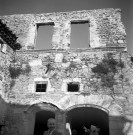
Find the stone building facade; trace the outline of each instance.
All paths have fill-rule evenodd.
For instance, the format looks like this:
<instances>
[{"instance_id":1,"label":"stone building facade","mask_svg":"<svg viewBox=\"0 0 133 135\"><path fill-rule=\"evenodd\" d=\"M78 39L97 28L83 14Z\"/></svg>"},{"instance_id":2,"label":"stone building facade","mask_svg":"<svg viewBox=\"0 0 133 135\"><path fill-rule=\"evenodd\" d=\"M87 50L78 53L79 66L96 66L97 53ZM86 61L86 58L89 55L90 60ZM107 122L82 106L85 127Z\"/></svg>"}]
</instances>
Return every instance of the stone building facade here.
<instances>
[{"instance_id":1,"label":"stone building facade","mask_svg":"<svg viewBox=\"0 0 133 135\"><path fill-rule=\"evenodd\" d=\"M0 54L0 93L1 97L0 102L0 116L1 134L8 135L41 135L46 128L46 122L48 118L55 117L56 121L56 128L65 135L65 130L66 122L70 123L72 129L76 129L79 133L83 133L83 126L89 127L92 124L98 126L103 135L133 135L133 59L127 51L126 42L125 40L126 34L124 26L121 21L121 9L97 9L97 10L65 12L56 13L34 14L26 14L2 16L0 18L5 25L18 37L17 42L21 45L21 49L16 51L1 37L0 42L1 51ZM71 22L80 23L88 22L88 36L89 34L88 48L76 49L71 49L70 36L71 38ZM37 33L37 26L41 24L55 25L51 44L53 49L41 50L35 50Z\"/></svg>"}]
</instances>

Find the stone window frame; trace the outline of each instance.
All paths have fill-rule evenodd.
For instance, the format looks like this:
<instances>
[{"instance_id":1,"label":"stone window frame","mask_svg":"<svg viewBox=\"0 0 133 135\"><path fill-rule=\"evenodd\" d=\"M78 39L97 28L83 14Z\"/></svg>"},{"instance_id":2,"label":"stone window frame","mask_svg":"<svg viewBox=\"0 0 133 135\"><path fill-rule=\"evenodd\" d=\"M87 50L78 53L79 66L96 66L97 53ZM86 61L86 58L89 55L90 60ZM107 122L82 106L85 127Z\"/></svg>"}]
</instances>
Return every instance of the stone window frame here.
<instances>
[{"instance_id":1,"label":"stone window frame","mask_svg":"<svg viewBox=\"0 0 133 135\"><path fill-rule=\"evenodd\" d=\"M64 79L63 82L61 89L63 92L70 94L70 93L73 94L77 94L81 92L82 90L83 92L83 84L81 82L81 78L71 78L69 79ZM77 92L70 92L67 90L68 86L66 86L70 83L78 83L79 85L79 91Z\"/></svg>"},{"instance_id":2,"label":"stone window frame","mask_svg":"<svg viewBox=\"0 0 133 135\"><path fill-rule=\"evenodd\" d=\"M46 79L42 78L35 78L34 81L34 92L37 93L45 93L51 91L53 91L51 88L50 80L47 78ZM38 83L46 83L44 84L48 83L47 84L46 92L36 92L36 84Z\"/></svg>"},{"instance_id":3,"label":"stone window frame","mask_svg":"<svg viewBox=\"0 0 133 135\"><path fill-rule=\"evenodd\" d=\"M74 92L79 92L80 86L79 82L69 82L71 83L67 83L67 90L68 92L72 92L73 94L73 91L70 91L69 90L69 85L72 85L70 84L74 85L73 84L75 85L78 85L78 91L74 91Z\"/></svg>"},{"instance_id":4,"label":"stone window frame","mask_svg":"<svg viewBox=\"0 0 133 135\"><path fill-rule=\"evenodd\" d=\"M72 20L70 21L70 25L74 24L83 24L88 23L88 48L92 47L90 45L90 39L91 41L90 37L90 33L91 35L90 30L90 19L86 19L82 20ZM70 33L70 38L71 36L71 31ZM70 40L70 44L71 46L71 42ZM71 27L72 26L70 26L70 27ZM70 46L70 48L71 48L71 47Z\"/></svg>"},{"instance_id":5,"label":"stone window frame","mask_svg":"<svg viewBox=\"0 0 133 135\"><path fill-rule=\"evenodd\" d=\"M35 23L35 30L34 43L34 50L36 50L35 47L37 44L37 40L38 30L39 26L48 25L54 26L53 27L53 32L54 30L55 22L51 21L53 22L39 22ZM53 33L52 35L52 39L53 39ZM52 45L52 40L51 42Z\"/></svg>"},{"instance_id":6,"label":"stone window frame","mask_svg":"<svg viewBox=\"0 0 133 135\"><path fill-rule=\"evenodd\" d=\"M48 85L47 81L38 81L40 82L36 82L36 92L43 93L41 92L46 92L47 91L47 87ZM37 91L37 85L39 84L43 85L44 83L46 86L45 91ZM40 87L40 89L41 89L41 88Z\"/></svg>"}]
</instances>

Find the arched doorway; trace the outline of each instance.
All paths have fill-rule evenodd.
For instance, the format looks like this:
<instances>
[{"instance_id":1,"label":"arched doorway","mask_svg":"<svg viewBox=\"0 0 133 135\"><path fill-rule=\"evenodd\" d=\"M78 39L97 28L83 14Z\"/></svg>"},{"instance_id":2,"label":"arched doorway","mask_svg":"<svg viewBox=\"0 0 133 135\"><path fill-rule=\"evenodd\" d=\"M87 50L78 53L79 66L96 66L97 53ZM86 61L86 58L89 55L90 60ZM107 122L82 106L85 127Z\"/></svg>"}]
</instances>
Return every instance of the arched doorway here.
<instances>
[{"instance_id":1,"label":"arched doorway","mask_svg":"<svg viewBox=\"0 0 133 135\"><path fill-rule=\"evenodd\" d=\"M47 120L50 118L55 118L55 116L54 112L43 110L41 111L36 113L35 120L34 135L43 135L43 132L47 130Z\"/></svg>"},{"instance_id":2,"label":"arched doorway","mask_svg":"<svg viewBox=\"0 0 133 135\"><path fill-rule=\"evenodd\" d=\"M100 131L102 135L109 135L109 120L107 112L104 111L98 108L90 107L77 107L72 109L67 112L67 122L69 122L71 126L71 130L77 130L78 134L79 135L85 134L84 133L84 131L83 126L84 126L88 128L90 128L91 125L94 125L98 127L99 129L100 127Z\"/></svg>"},{"instance_id":3,"label":"arched doorway","mask_svg":"<svg viewBox=\"0 0 133 135\"><path fill-rule=\"evenodd\" d=\"M41 102L39 103L37 103L30 106L26 108L25 112L24 110L25 118L25 125L26 135L32 134L33 135L43 135L43 133L46 129L47 131L47 120L50 118L55 118L56 116L56 114L58 111L59 110L58 107L51 103L47 103Z\"/></svg>"}]
</instances>

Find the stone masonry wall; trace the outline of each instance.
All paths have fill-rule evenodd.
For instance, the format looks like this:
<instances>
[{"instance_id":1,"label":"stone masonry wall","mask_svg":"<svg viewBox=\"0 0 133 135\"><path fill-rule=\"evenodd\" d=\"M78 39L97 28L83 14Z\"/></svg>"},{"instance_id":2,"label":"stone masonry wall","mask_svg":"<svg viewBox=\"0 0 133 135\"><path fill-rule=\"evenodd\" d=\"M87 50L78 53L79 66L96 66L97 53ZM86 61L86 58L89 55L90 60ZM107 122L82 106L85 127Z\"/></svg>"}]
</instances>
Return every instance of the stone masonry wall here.
<instances>
[{"instance_id":1,"label":"stone masonry wall","mask_svg":"<svg viewBox=\"0 0 133 135\"><path fill-rule=\"evenodd\" d=\"M89 43L92 48L98 47L113 46L125 46L125 35L126 35L124 27L121 21L121 10L119 9L100 9L96 10L91 10L87 11L87 10L80 11L66 12L54 13L34 14L22 14L18 15L2 16L0 17L2 20L10 29L18 37L17 42L21 44L22 46L22 50L25 49L33 49L36 45L35 43L37 35L37 24L47 24L53 22L54 22L54 29L52 41L52 48L55 49L66 49L70 48L71 24L71 22L89 21L90 24L88 30L91 33L87 35L89 36L90 34L90 43Z\"/></svg>"},{"instance_id":2,"label":"stone masonry wall","mask_svg":"<svg viewBox=\"0 0 133 135\"><path fill-rule=\"evenodd\" d=\"M132 121L132 116L133 112L132 105L133 100L132 99L133 78L132 76L133 72L132 68L133 64L131 60L131 56L126 52L121 51L123 50L116 48L118 49L103 49L73 50L65 51L61 50L57 52L57 51L41 51L17 51L15 58L15 62L13 67L20 67L17 69L21 69L24 71L15 78L11 78L14 80L14 85L12 85L11 90L8 94L8 101L12 104L17 104L23 106L30 106L35 104L44 103L49 103L53 104L59 108L64 111L73 106L77 105L86 104L90 104L100 106L109 110L109 116L123 116L131 121ZM103 64L106 60L113 63L118 62L116 68L117 71L114 74L114 82L109 82L109 86L107 82L111 80L109 80L104 82L102 77L97 77L97 73L94 73L92 69L102 62ZM48 83L47 92L40 93L35 91L37 81L44 81ZM79 83L80 87L79 92L72 93L67 91L67 83L74 82ZM116 127L113 126L117 121L111 117L111 124L113 127L110 127L111 131L111 135L115 135L117 131L121 132L121 127L118 131L118 126ZM106 74L106 76L112 77L113 71ZM21 115L23 112L26 108L24 107L20 112ZM112 59L105 57L109 55ZM132 128L130 132L132 134ZM109 78L104 78L105 79Z\"/></svg>"},{"instance_id":3,"label":"stone masonry wall","mask_svg":"<svg viewBox=\"0 0 133 135\"><path fill-rule=\"evenodd\" d=\"M11 62L14 57L14 53L12 49L5 43L4 42L2 43L1 41L0 46L0 109L1 107L0 112L0 125L4 125L6 124L5 121L7 120L5 120L8 108L8 103L9 103L6 97L7 97L7 93L10 92L10 79L9 70L10 60ZM4 130L7 128L3 128Z\"/></svg>"},{"instance_id":4,"label":"stone masonry wall","mask_svg":"<svg viewBox=\"0 0 133 135\"><path fill-rule=\"evenodd\" d=\"M35 109L40 107L43 111L51 105L55 107L58 111L56 117L59 120L56 127L65 127L65 114L71 108L83 106L89 107L87 106L97 107L107 112L109 117L110 135L133 135L133 105L132 107L133 99L133 59L125 50L126 46L125 41L125 30L121 20L120 9L99 9L99 10L64 12L60 13L33 14L21 15L1 16L2 21L9 27L18 38L18 42L23 46L21 51L14 52L6 45L2 47L2 51L0 53L0 82L0 89L2 97L7 104L6 105L4 111L1 111L1 116L5 114L5 135L23 135L21 134L29 135L33 134L32 131L28 132L28 131L35 127L32 123L36 117L32 117L33 113L29 108ZM75 21L78 22L87 20L90 24L90 48L86 49L76 49L70 50L71 22ZM30 50L34 49L37 32L37 24L46 23L50 23L54 21L54 29L52 43L52 50ZM47 88L46 92L36 92L36 83L42 81L47 83ZM67 84L71 82L77 83L79 86L79 92L67 92ZM47 107L43 105L47 103ZM61 128L60 131L64 132ZM1 105L3 103L1 99ZM27 113L29 113L29 117L28 117ZM0 118L2 122L2 117L0 117Z\"/></svg>"},{"instance_id":5,"label":"stone masonry wall","mask_svg":"<svg viewBox=\"0 0 133 135\"><path fill-rule=\"evenodd\" d=\"M119 95L124 95L124 96L132 94L132 87L133 89L132 82L132 63L130 57L127 53L116 52L115 50L109 51L97 49L95 50L91 50L81 51L83 50L72 51L48 52L48 51L44 53L43 51L38 52L38 51L17 52L16 59L15 67L19 67L25 69L25 73L20 74L18 77L11 79L14 80L14 84L11 88L11 93L9 94L9 98L12 102L22 104L30 104L36 101L41 100L45 101L45 96L47 97L46 102L51 99L50 103L54 100L60 101L59 100L64 94L71 93L67 91L67 84L70 82L76 82L80 84L80 88L79 92L81 95L85 93L94 94L110 94L114 93ZM114 81L112 85L106 85L106 81L104 82L101 77L97 78L97 75L91 70L99 63L103 60L106 55L111 53L113 57L117 62L121 61L123 65L120 67L116 67L117 71L114 75ZM36 81L44 81L48 82L48 87L46 93L36 93ZM53 92L55 94L56 98L50 96ZM31 68L27 70L26 64ZM48 99L47 93L50 94ZM28 98L25 101L25 96ZM12 98L12 92L14 96ZM60 106L60 102L58 105ZM57 94L56 96L55 91Z\"/></svg>"},{"instance_id":6,"label":"stone masonry wall","mask_svg":"<svg viewBox=\"0 0 133 135\"><path fill-rule=\"evenodd\" d=\"M10 60L11 62L14 56L14 53L12 49L6 44L1 44L0 49L0 93L2 97L5 97L5 94L8 90L9 92L10 85L9 87L10 83L7 84L7 82L9 78L9 70Z\"/></svg>"}]
</instances>

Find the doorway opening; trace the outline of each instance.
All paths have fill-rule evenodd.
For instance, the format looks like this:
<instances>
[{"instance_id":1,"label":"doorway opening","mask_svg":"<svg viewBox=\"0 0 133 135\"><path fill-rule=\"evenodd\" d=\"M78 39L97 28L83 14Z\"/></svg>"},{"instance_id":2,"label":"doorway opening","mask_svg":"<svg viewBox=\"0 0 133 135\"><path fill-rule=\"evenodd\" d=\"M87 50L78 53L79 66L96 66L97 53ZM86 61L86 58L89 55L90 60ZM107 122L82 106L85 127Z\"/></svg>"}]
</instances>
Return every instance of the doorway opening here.
<instances>
[{"instance_id":1,"label":"doorway opening","mask_svg":"<svg viewBox=\"0 0 133 135\"><path fill-rule=\"evenodd\" d=\"M87 107L77 107L79 108L75 108L69 111L68 110L67 117L67 122L70 123L71 127L71 130L76 130L78 133L78 135L81 135L85 133L83 128L84 126L88 129L90 129L90 126L93 125L99 128L100 130L99 132L103 135L109 135L109 121L108 114L102 110L98 109L99 108Z\"/></svg>"},{"instance_id":2,"label":"doorway opening","mask_svg":"<svg viewBox=\"0 0 133 135\"><path fill-rule=\"evenodd\" d=\"M35 121L34 134L35 135L43 135L43 132L47 130L48 130L47 125L47 120L50 118L55 118L55 116L54 112L43 110L44 111L40 111L36 113Z\"/></svg>"}]
</instances>

